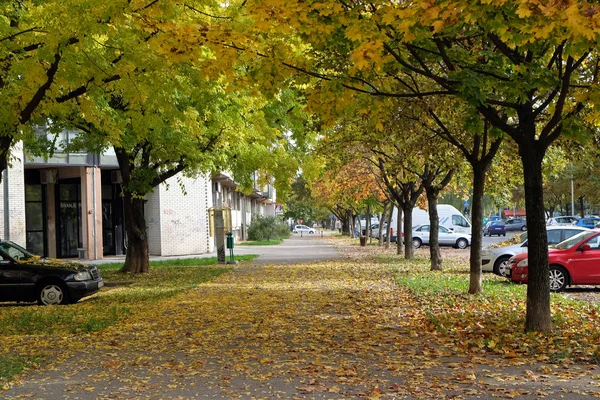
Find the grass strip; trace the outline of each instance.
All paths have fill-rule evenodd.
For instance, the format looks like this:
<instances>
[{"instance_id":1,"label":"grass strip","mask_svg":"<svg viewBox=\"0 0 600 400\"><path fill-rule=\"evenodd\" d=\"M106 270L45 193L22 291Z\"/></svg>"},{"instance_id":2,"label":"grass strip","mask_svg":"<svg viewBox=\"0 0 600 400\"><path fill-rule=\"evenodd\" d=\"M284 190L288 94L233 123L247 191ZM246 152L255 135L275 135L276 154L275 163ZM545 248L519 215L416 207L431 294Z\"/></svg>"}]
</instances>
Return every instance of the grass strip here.
<instances>
[{"instance_id":1,"label":"grass strip","mask_svg":"<svg viewBox=\"0 0 600 400\"><path fill-rule=\"evenodd\" d=\"M279 238L278 239L274 239L257 241L249 241L238 243L238 245L247 246L258 246L273 245L277 245L283 243L283 239Z\"/></svg>"},{"instance_id":2,"label":"grass strip","mask_svg":"<svg viewBox=\"0 0 600 400\"><path fill-rule=\"evenodd\" d=\"M179 267L184 266L203 266L218 265L218 261L217 257L197 257L193 258L181 258L166 260L160 260L150 261L150 267L164 267L175 266ZM103 277L104 277L103 272L105 271L118 270L122 268L125 262L116 262L114 263L106 263L97 265ZM251 254L247 255L236 255L234 258L239 261L245 261L252 260L258 257L258 255Z\"/></svg>"}]
</instances>

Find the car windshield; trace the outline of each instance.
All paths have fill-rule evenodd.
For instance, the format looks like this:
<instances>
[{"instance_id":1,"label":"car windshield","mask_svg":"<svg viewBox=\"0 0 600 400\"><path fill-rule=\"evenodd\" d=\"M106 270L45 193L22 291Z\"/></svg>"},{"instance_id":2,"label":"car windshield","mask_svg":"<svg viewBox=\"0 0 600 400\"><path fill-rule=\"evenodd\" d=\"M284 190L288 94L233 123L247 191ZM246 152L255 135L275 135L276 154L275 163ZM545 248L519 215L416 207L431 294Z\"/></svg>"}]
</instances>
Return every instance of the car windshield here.
<instances>
[{"instance_id":1,"label":"car windshield","mask_svg":"<svg viewBox=\"0 0 600 400\"><path fill-rule=\"evenodd\" d=\"M15 260L26 260L30 259L37 258L39 257L31 253L25 249L11 242L0 242L0 251Z\"/></svg>"},{"instance_id":2,"label":"car windshield","mask_svg":"<svg viewBox=\"0 0 600 400\"><path fill-rule=\"evenodd\" d=\"M578 243L582 240L586 239L598 233L594 231L585 231L572 237L556 245L555 248L558 249L562 250L567 249L573 246Z\"/></svg>"}]
</instances>

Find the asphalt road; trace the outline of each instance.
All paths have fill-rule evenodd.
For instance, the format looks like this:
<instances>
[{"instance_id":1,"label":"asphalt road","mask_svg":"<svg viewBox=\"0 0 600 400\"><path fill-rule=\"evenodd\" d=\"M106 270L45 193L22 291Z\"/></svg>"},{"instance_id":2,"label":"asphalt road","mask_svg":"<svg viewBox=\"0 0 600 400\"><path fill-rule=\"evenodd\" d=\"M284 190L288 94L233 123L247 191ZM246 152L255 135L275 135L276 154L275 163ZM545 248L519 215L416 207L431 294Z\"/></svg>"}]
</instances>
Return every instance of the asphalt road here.
<instances>
[{"instance_id":1,"label":"asphalt road","mask_svg":"<svg viewBox=\"0 0 600 400\"><path fill-rule=\"evenodd\" d=\"M260 256L252 262L255 264L262 264L277 263L286 264L310 262L337 259L339 255L337 248L329 243L318 233L313 235L307 234L293 234L289 239L285 239L282 244L271 246L249 246L239 245L234 248L234 255L253 254L257 254Z\"/></svg>"},{"instance_id":2,"label":"asphalt road","mask_svg":"<svg viewBox=\"0 0 600 400\"><path fill-rule=\"evenodd\" d=\"M491 244L503 241L520 234L523 233L520 231L510 231L506 233L506 236L484 236L483 238L483 242L482 247L484 248Z\"/></svg>"}]
</instances>

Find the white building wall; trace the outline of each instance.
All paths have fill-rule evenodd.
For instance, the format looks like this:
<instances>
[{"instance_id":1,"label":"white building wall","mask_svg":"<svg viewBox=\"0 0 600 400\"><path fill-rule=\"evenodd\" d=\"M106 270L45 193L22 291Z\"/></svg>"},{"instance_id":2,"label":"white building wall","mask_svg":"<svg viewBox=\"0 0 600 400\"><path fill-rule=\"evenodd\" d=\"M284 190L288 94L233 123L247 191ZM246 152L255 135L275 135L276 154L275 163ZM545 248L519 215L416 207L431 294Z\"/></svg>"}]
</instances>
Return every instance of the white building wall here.
<instances>
[{"instance_id":1,"label":"white building wall","mask_svg":"<svg viewBox=\"0 0 600 400\"><path fill-rule=\"evenodd\" d=\"M149 253L152 255L161 255L162 253L161 212L161 199L157 188L153 193L146 196L147 202L144 209L147 228Z\"/></svg>"},{"instance_id":2,"label":"white building wall","mask_svg":"<svg viewBox=\"0 0 600 400\"><path fill-rule=\"evenodd\" d=\"M155 195L159 197L159 216L153 215L154 221L149 227L153 236L157 230L160 235L160 254L156 254L151 247L149 253L164 256L202 254L213 250L213 244L209 236L208 210L212 205L211 181L208 177L188 178L181 176L177 176L168 180L166 184L161 185L155 190ZM178 179L184 184L186 195L182 193Z\"/></svg>"},{"instance_id":3,"label":"white building wall","mask_svg":"<svg viewBox=\"0 0 600 400\"><path fill-rule=\"evenodd\" d=\"M22 143L19 143L12 148L11 153L14 158L11 163L13 165L7 169L7 173L3 175L3 179L0 185L0 237L4 239L8 239L24 247L26 246L25 195L23 152ZM5 221L5 206L8 202L8 221ZM7 182L8 188L8 196L4 190ZM8 232L5 231L8 225Z\"/></svg>"}]
</instances>

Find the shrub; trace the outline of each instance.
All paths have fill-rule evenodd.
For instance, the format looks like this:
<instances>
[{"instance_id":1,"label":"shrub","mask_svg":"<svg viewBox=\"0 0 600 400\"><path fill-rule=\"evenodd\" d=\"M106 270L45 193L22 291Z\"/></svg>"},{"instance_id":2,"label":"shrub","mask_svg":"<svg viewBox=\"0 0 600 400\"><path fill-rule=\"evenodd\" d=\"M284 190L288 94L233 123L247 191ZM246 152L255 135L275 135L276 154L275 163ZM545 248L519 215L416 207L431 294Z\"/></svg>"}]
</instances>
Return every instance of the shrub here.
<instances>
[{"instance_id":1,"label":"shrub","mask_svg":"<svg viewBox=\"0 0 600 400\"><path fill-rule=\"evenodd\" d=\"M257 241L287 238L290 234L290 230L289 226L285 224L278 218L274 216L265 216L257 215L252 218L251 224L248 229L248 236L249 240Z\"/></svg>"}]
</instances>

